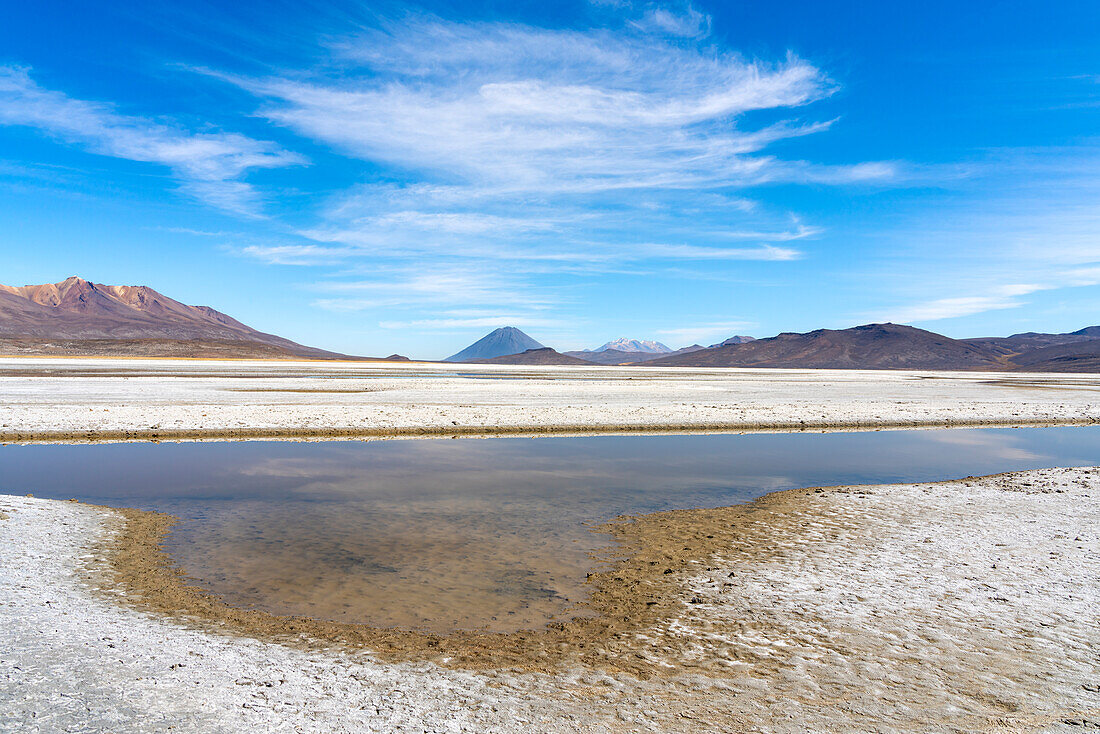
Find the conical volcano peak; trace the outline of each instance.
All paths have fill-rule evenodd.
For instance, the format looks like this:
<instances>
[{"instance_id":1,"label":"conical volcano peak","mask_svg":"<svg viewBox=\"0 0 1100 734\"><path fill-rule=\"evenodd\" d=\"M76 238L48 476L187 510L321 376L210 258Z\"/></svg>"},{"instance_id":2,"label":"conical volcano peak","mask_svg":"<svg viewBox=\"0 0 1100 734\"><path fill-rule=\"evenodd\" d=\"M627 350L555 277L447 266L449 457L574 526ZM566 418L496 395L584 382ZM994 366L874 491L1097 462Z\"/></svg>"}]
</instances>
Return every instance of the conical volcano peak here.
<instances>
[{"instance_id":1,"label":"conical volcano peak","mask_svg":"<svg viewBox=\"0 0 1100 734\"><path fill-rule=\"evenodd\" d=\"M545 347L519 329L511 326L506 326L494 330L458 353L449 357L444 361L457 362L481 359L490 359L496 357L518 354L531 349L539 349Z\"/></svg>"}]
</instances>

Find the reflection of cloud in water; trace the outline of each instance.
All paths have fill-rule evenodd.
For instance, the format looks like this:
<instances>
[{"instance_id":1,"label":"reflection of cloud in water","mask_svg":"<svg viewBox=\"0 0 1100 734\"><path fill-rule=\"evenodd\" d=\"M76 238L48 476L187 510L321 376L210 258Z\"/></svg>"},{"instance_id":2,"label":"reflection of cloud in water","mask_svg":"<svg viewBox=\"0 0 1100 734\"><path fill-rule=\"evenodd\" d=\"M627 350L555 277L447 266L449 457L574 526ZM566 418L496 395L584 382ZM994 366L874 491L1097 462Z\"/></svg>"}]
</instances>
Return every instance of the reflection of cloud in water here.
<instances>
[{"instance_id":1,"label":"reflection of cloud in water","mask_svg":"<svg viewBox=\"0 0 1100 734\"><path fill-rule=\"evenodd\" d=\"M981 452L983 457L1017 461L1037 461L1046 457L1046 455L1025 447L1025 436L1008 432L1022 429L953 429L939 431L921 432L923 438L933 443L950 445L954 447Z\"/></svg>"},{"instance_id":2,"label":"reflection of cloud in water","mask_svg":"<svg viewBox=\"0 0 1100 734\"><path fill-rule=\"evenodd\" d=\"M305 459L264 459L254 464L236 469L237 473L244 476L272 477L283 478L314 478L320 473L330 473L321 471L317 461L309 461Z\"/></svg>"},{"instance_id":3,"label":"reflection of cloud in water","mask_svg":"<svg viewBox=\"0 0 1100 734\"><path fill-rule=\"evenodd\" d=\"M0 474L8 485L34 494L162 510L193 519L172 532L168 546L175 560L231 603L251 604L279 613L440 629L486 625L499 629L539 626L582 596L584 576L594 563L587 553L608 541L586 528L620 514L735 504L774 490L800 486L927 481L1047 466L1096 463L1100 428L1040 428L782 434L618 436L366 442L266 442L23 447L19 452L0 452Z\"/></svg>"},{"instance_id":4,"label":"reflection of cloud in water","mask_svg":"<svg viewBox=\"0 0 1100 734\"><path fill-rule=\"evenodd\" d=\"M581 497L592 494L629 496L633 505L648 492L658 491L662 497L673 493L680 501L690 501L692 493L728 495L732 487L754 493L797 485L799 480L786 472L785 463L805 464L802 452L791 453L778 445L770 450L722 450L727 447L699 443L701 437L671 436L654 452L636 440L609 442L601 437L539 440L427 441L389 444L385 452L361 451L361 445L348 445L300 457L260 457L232 471L244 478L288 480L287 489L300 498L391 497L407 502L473 494L499 501L522 497L526 501L550 501L564 493ZM656 507L666 504L656 499Z\"/></svg>"}]
</instances>

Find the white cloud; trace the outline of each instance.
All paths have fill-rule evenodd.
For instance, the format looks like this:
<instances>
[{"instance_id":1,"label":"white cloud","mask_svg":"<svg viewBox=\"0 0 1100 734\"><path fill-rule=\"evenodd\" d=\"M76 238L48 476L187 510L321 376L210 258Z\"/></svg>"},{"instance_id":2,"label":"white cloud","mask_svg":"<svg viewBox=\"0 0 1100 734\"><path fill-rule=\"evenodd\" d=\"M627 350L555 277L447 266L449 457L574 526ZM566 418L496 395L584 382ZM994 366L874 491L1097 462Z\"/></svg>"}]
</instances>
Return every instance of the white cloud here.
<instances>
[{"instance_id":1,"label":"white cloud","mask_svg":"<svg viewBox=\"0 0 1100 734\"><path fill-rule=\"evenodd\" d=\"M894 162L834 166L777 159L765 150L778 141L824 132L835 122L780 118L833 94L837 85L811 63L792 54L768 63L691 40L708 28L710 19L687 3L671 6L647 5L620 29L553 30L514 23L459 23L417 14L386 22L331 44L339 74L300 72L257 78L200 70L248 90L261 100L259 114L304 136L380 167L409 184L364 184L338 197L317 224L296 230L311 241L347 248L337 251L342 258L510 260L525 271L557 262L560 271L578 267L615 269L643 259L789 261L803 256L802 250L770 244L818 235L820 228L798 223L789 229L789 213L758 210L734 191L762 184L796 182L839 185L893 180L900 172ZM749 112L772 118L746 124ZM743 247L721 247L729 239L745 240ZM640 239L676 244L636 245Z\"/></svg>"},{"instance_id":2,"label":"white cloud","mask_svg":"<svg viewBox=\"0 0 1100 734\"><path fill-rule=\"evenodd\" d=\"M474 328L483 328L490 329L508 326L527 328L533 327L554 328L562 326L559 320L531 314L502 312L488 316L461 318L418 319L406 321L381 321L378 326L385 329L414 329L418 331L448 331L453 329Z\"/></svg>"},{"instance_id":3,"label":"white cloud","mask_svg":"<svg viewBox=\"0 0 1100 734\"><path fill-rule=\"evenodd\" d=\"M822 234L824 230L819 227L807 226L796 220L792 228L773 231L728 229L730 230L704 230L705 236L709 238L720 238L742 240L748 239L766 242L789 242L814 237Z\"/></svg>"},{"instance_id":4,"label":"white cloud","mask_svg":"<svg viewBox=\"0 0 1100 734\"><path fill-rule=\"evenodd\" d=\"M312 266L338 263L353 255L355 251L351 248L328 247L316 245L248 245L234 251L240 254L254 258L268 264L304 266Z\"/></svg>"},{"instance_id":5,"label":"white cloud","mask_svg":"<svg viewBox=\"0 0 1100 734\"><path fill-rule=\"evenodd\" d=\"M216 207L242 214L256 214L260 203L257 191L240 179L252 169L280 167L302 163L304 159L270 142L257 140L235 133L195 133L143 118L118 114L107 105L72 98L60 92L43 88L33 81L27 69L0 65L0 124L34 127L67 143L80 145L97 154L167 166L172 170L184 192Z\"/></svg>"},{"instance_id":6,"label":"white cloud","mask_svg":"<svg viewBox=\"0 0 1100 734\"><path fill-rule=\"evenodd\" d=\"M699 343L705 346L714 343L755 328L757 324L747 321L727 321L725 322L711 322L683 328L661 330L657 333L668 340L683 345Z\"/></svg>"},{"instance_id":7,"label":"white cloud","mask_svg":"<svg viewBox=\"0 0 1100 734\"><path fill-rule=\"evenodd\" d=\"M674 276L676 262L704 264L712 272L727 272L735 262L760 270L805 257L810 249L790 244L822 235L822 228L748 199L747 190L767 184L876 185L919 178L909 165L895 160L830 164L781 157L773 150L780 142L824 133L838 122L833 111L824 119L808 119L810 106L832 96L838 86L820 67L792 53L771 60L748 58L708 40L711 19L688 2L617 4L618 10L592 13L613 19L611 26L582 29L541 28L517 23L456 22L411 13L328 43L333 56L320 66L257 77L198 69L255 95L261 117L365 164L366 182L333 197L315 222L299 223L294 233L312 242L298 250L284 245L246 247L245 255L285 264L401 263L408 272L389 283L371 275L360 287L316 300L322 309L357 310L425 304L502 305L518 301L555 302L562 292L562 274L584 277L633 269ZM467 263L477 285L434 270L439 264ZM491 278L505 268L512 279ZM415 266L430 275L413 276Z\"/></svg>"},{"instance_id":8,"label":"white cloud","mask_svg":"<svg viewBox=\"0 0 1100 734\"><path fill-rule=\"evenodd\" d=\"M495 187L503 192L544 194L594 192L627 188L710 187L751 183L773 161L751 156L773 141L819 131L823 126L782 124L742 132L735 124L736 118L750 111L799 107L829 95L834 86L817 68L793 56L772 65L690 50L651 39L506 26L459 26L436 23L409 26L376 35L356 46L367 61L390 73L353 84L289 79L233 80L271 102L260 114L304 134L366 159L442 176L460 176L469 184ZM502 48L506 43L533 50L534 60ZM456 75L448 69L459 61L468 64ZM577 55L592 61L584 67L575 66ZM509 57L515 62L511 68L501 65Z\"/></svg>"},{"instance_id":9,"label":"white cloud","mask_svg":"<svg viewBox=\"0 0 1100 734\"><path fill-rule=\"evenodd\" d=\"M651 270L668 271L671 262L738 262L781 263L804 257L806 250L785 244L821 235L822 230L785 211L772 211L744 197L742 191L761 184L792 183L839 185L891 182L905 173L900 163L878 162L831 165L778 158L767 150L778 142L826 132L837 120L803 120L806 107L831 96L838 87L822 69L792 53L774 60L751 59L701 39L709 33L710 18L688 3L623 5L612 14L615 27L555 29L505 22L455 22L412 13L329 43L333 56L323 68L250 77L206 69L196 70L247 90L259 100L258 115L370 166L373 179L403 183L364 183L334 197L317 222L297 227L295 233L318 245L297 251L284 246L246 248L245 254L283 264L391 262L431 269L438 263L467 263L479 273L513 272L515 282L479 277L477 287L443 281L402 277L403 288L369 279L361 292L318 299L318 307L349 311L424 302L500 305L512 299L555 301L562 284L540 275L620 273L652 260Z\"/></svg>"},{"instance_id":10,"label":"white cloud","mask_svg":"<svg viewBox=\"0 0 1100 734\"><path fill-rule=\"evenodd\" d=\"M758 182L783 182L814 183L832 185L864 184L888 182L901 178L903 173L898 162L882 161L846 165L814 165L802 162L786 163L777 164L763 174ZM943 172L939 171L935 176L942 177Z\"/></svg>"},{"instance_id":11,"label":"white cloud","mask_svg":"<svg viewBox=\"0 0 1100 734\"><path fill-rule=\"evenodd\" d=\"M240 233L225 231L214 231L202 230L186 227L154 227L150 229L178 234L184 234L203 237L219 237L240 236Z\"/></svg>"},{"instance_id":12,"label":"white cloud","mask_svg":"<svg viewBox=\"0 0 1100 734\"><path fill-rule=\"evenodd\" d=\"M942 320L1011 309L1020 310L1004 317L1022 324L1036 323L1036 302L1048 311L1056 298L1070 297L1069 293L1038 299L1028 297L1041 292L1100 286L1100 180L1096 175L1100 161L1100 147L1089 145L1067 148L1049 148L990 151L985 160L967 165L969 175L954 182L955 196L937 204L934 216L923 210L917 219L896 221L877 243L885 256L875 271L861 273L879 289L893 293L903 305L864 313L861 318L907 323Z\"/></svg>"},{"instance_id":13,"label":"white cloud","mask_svg":"<svg viewBox=\"0 0 1100 734\"><path fill-rule=\"evenodd\" d=\"M998 310L1012 309L1027 306L1029 302L1023 297L1045 291L1100 285L1100 265L1068 269L1054 268L1038 263L1031 263L1031 275L1038 276L1038 281L1030 283L1013 283L991 286L983 284L989 277L965 275L958 283L967 282L955 289L974 291L972 295L952 296L925 300L903 307L863 315L867 319L873 321L888 321L905 324L963 317ZM1023 264L1015 264L1020 270L1026 269Z\"/></svg>"},{"instance_id":14,"label":"white cloud","mask_svg":"<svg viewBox=\"0 0 1100 734\"><path fill-rule=\"evenodd\" d=\"M1067 287L1077 287L1092 286L1100 284L1100 265L1094 265L1096 266L1077 268L1066 271L1062 274Z\"/></svg>"},{"instance_id":15,"label":"white cloud","mask_svg":"<svg viewBox=\"0 0 1100 734\"><path fill-rule=\"evenodd\" d=\"M631 23L634 27L647 32L657 32L687 38L701 38L710 34L712 17L697 10L692 5L688 4L678 10L662 7L652 7L646 10L642 18Z\"/></svg>"},{"instance_id":16,"label":"white cloud","mask_svg":"<svg viewBox=\"0 0 1100 734\"><path fill-rule=\"evenodd\" d=\"M397 228L405 227L431 232L441 232L465 235L504 232L514 233L522 231L547 229L551 227L551 223L530 218L504 217L478 212L425 212L404 210L384 214L377 217L365 219L362 223L367 226Z\"/></svg>"},{"instance_id":17,"label":"white cloud","mask_svg":"<svg viewBox=\"0 0 1100 734\"><path fill-rule=\"evenodd\" d=\"M630 258L597 249L587 249L580 243L573 243L572 249L550 249L544 241L541 248L522 236L523 228L519 227L512 232L498 230L463 233L460 227L443 227L432 229L411 225L396 227L372 226L368 220L364 219L338 226L301 230L297 233L313 241L344 246L327 248L332 258L388 258L429 261L438 257L458 257L475 261L508 260L513 268L531 272L546 269L545 263L559 263L562 268L573 268L585 263L607 263ZM250 254L261 255L263 250L258 250Z\"/></svg>"},{"instance_id":18,"label":"white cloud","mask_svg":"<svg viewBox=\"0 0 1100 734\"><path fill-rule=\"evenodd\" d=\"M418 172L427 179L454 183L481 196L578 194L631 189L707 189L786 179L837 183L891 178L895 168L889 163L834 167L785 163L757 153L775 141L823 131L832 121L809 123L782 122L744 130L738 120L749 111L796 109L831 95L836 86L819 68L793 55L770 64L709 47L607 29L559 30L504 23L452 23L429 17L408 17L335 44L335 50L350 66L339 81L300 74L257 79L206 71L246 89L267 101L260 114L307 136L371 161ZM644 16L652 24L701 23L706 17L688 5L680 14L654 7Z\"/></svg>"},{"instance_id":19,"label":"white cloud","mask_svg":"<svg viewBox=\"0 0 1100 734\"><path fill-rule=\"evenodd\" d=\"M527 283L520 278L503 273L460 267L435 267L429 272L419 272L415 269L397 270L379 278L343 281L329 281L313 284L312 290L339 295L335 298L322 298L313 303L318 307L335 311L359 311L387 307L412 306L463 306L492 304L513 305L519 303L530 309L554 303L553 299L531 292Z\"/></svg>"},{"instance_id":20,"label":"white cloud","mask_svg":"<svg viewBox=\"0 0 1100 734\"><path fill-rule=\"evenodd\" d=\"M992 289L982 294L941 298L926 301L892 311L885 317L874 318L875 321L887 321L904 324L939 320L972 315L989 311L1016 308L1026 304L1019 298L1043 290L1048 290L1056 286L1033 284L1007 284Z\"/></svg>"},{"instance_id":21,"label":"white cloud","mask_svg":"<svg viewBox=\"0 0 1100 734\"><path fill-rule=\"evenodd\" d=\"M745 260L768 261L786 261L800 259L804 254L797 249L764 245L754 247L732 248L709 247L680 244L644 244L636 248L637 255L654 258L665 258L681 260Z\"/></svg>"}]
</instances>

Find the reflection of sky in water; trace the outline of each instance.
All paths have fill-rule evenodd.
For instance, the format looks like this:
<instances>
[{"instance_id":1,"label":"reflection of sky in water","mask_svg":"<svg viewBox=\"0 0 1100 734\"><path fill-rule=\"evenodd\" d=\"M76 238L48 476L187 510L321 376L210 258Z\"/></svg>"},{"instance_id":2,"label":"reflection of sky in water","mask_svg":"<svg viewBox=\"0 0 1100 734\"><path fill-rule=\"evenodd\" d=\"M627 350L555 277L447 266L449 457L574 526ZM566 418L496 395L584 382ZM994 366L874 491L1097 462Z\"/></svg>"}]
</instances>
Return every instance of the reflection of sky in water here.
<instances>
[{"instance_id":1,"label":"reflection of sky in water","mask_svg":"<svg viewBox=\"0 0 1100 734\"><path fill-rule=\"evenodd\" d=\"M1033 428L802 434L612 436L312 443L271 442L0 447L0 490L162 510L189 519L171 534L169 550L181 566L233 603L334 619L437 629L480 626L501 630L541 624L583 596L582 581L591 561L588 554L606 541L583 527L624 513L731 504L774 490L799 486L933 480L1047 466L1100 463L1100 428Z\"/></svg>"}]
</instances>

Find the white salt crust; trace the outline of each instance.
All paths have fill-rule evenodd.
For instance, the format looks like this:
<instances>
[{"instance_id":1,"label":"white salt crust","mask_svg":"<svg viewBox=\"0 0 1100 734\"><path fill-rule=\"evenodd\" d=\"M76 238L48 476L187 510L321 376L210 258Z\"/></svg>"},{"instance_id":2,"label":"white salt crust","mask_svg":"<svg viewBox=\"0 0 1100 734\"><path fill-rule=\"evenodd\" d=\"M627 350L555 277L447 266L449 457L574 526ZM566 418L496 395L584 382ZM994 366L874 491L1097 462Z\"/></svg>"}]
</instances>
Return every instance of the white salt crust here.
<instances>
[{"instance_id":1,"label":"white salt crust","mask_svg":"<svg viewBox=\"0 0 1100 734\"><path fill-rule=\"evenodd\" d=\"M0 358L0 438L14 442L67 434L85 439L121 432L149 435L207 431L223 437L258 431L323 435L328 431L371 434L566 430L570 431L664 429L842 428L1100 422L1100 375L1074 375L962 372L893 372L889 371L612 368L358 363Z\"/></svg>"}]
</instances>

